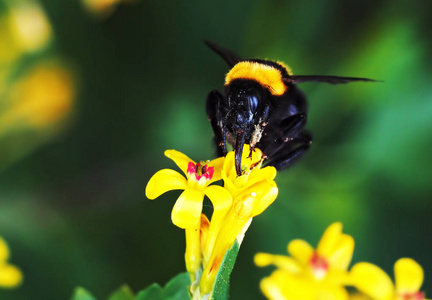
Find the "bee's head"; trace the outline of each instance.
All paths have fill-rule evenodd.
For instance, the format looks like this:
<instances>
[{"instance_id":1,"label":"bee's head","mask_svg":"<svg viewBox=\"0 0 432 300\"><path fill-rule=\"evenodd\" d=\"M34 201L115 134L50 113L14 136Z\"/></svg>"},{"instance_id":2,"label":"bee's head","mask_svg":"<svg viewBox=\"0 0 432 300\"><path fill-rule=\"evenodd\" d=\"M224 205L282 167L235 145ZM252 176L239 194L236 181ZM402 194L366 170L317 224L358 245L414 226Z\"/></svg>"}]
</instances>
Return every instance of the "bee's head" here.
<instances>
[{"instance_id":1,"label":"bee's head","mask_svg":"<svg viewBox=\"0 0 432 300\"><path fill-rule=\"evenodd\" d=\"M261 122L266 121L267 116L266 115L267 109L265 108L269 106L269 94L267 90L263 88L260 84L252 80L239 79L230 83L226 88L226 95L228 103L228 113L226 117L226 124L230 131L234 133L244 132L245 139L249 139L256 126Z\"/></svg>"},{"instance_id":2,"label":"bee's head","mask_svg":"<svg viewBox=\"0 0 432 300\"><path fill-rule=\"evenodd\" d=\"M257 82L246 79L236 79L226 86L226 95L228 107L228 112L225 118L225 123L229 131L233 133L236 137L235 152L236 171L238 175L241 175L241 158L244 144L249 143L254 132L257 128L257 126L268 121L268 116L270 104L270 93Z\"/></svg>"}]
</instances>

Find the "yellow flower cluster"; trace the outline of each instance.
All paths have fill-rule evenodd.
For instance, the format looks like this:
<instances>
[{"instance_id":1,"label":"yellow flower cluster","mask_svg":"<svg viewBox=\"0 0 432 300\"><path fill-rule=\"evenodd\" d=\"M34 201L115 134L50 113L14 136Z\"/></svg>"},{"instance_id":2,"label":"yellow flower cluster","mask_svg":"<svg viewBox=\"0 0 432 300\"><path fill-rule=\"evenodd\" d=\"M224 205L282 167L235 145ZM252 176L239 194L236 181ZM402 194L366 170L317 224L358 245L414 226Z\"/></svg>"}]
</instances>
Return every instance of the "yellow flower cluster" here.
<instances>
[{"instance_id":1,"label":"yellow flower cluster","mask_svg":"<svg viewBox=\"0 0 432 300\"><path fill-rule=\"evenodd\" d=\"M8 263L9 255L9 249L7 245L4 240L0 236L0 288L13 288L19 285L22 281L22 275L20 270L15 266Z\"/></svg>"},{"instance_id":2,"label":"yellow flower cluster","mask_svg":"<svg viewBox=\"0 0 432 300\"><path fill-rule=\"evenodd\" d=\"M186 267L191 277L192 285L192 293L204 295L211 293L219 268L226 253L232 246L236 240L240 243L253 217L262 213L277 197L278 189L274 180L277 170L273 167L261 168L262 158L262 153L258 148L251 151L249 145L246 145L243 151L242 164L242 176L237 176L235 168L235 155L233 151L228 153L226 157L222 157L214 160L196 163L185 155L175 150L166 150L165 155L173 160L186 176L186 178L176 171L165 169L158 172L151 178L146 188L146 195L149 199L153 199L170 190L184 190L176 202L172 211L172 220L175 225L186 230L186 251L185 255ZM204 195L208 197L213 205L213 211L210 221L202 212ZM209 185L221 179L225 186Z\"/></svg>"},{"instance_id":3,"label":"yellow flower cluster","mask_svg":"<svg viewBox=\"0 0 432 300\"><path fill-rule=\"evenodd\" d=\"M7 150L1 152L2 158L1 169L26 155L55 135L68 124L73 109L76 92L75 78L67 65L59 58L55 56L55 39L52 26L43 8L38 0L21 0L17 1L2 1L3 5L0 14L0 98L2 102L0 108L0 143L5 144Z\"/></svg>"},{"instance_id":4,"label":"yellow flower cluster","mask_svg":"<svg viewBox=\"0 0 432 300\"><path fill-rule=\"evenodd\" d=\"M40 54L48 51L54 39L51 25L38 1L30 0L7 1L5 13L0 15L0 97L3 101L0 111L0 135L11 132L18 128L46 129L51 126L66 118L71 110L75 92L73 76L61 62L54 59L35 60L31 63L25 63L29 56L36 53Z\"/></svg>"},{"instance_id":5,"label":"yellow flower cluster","mask_svg":"<svg viewBox=\"0 0 432 300\"><path fill-rule=\"evenodd\" d=\"M43 10L37 1L27 0L21 1L7 1L7 13L0 15L0 79L3 72L25 54L37 52L46 48L52 42L52 29L50 23Z\"/></svg>"},{"instance_id":6,"label":"yellow flower cluster","mask_svg":"<svg viewBox=\"0 0 432 300\"><path fill-rule=\"evenodd\" d=\"M312 248L308 243L302 240L291 241L288 246L288 251L291 256L275 255L259 253L255 256L255 263L262 267L272 264L278 267L271 275L261 281L261 289L268 299L277 300L362 300L426 300L424 295L420 290L423 280L423 270L414 260L407 258L399 259L395 265L395 286L388 275L378 267L369 263L358 263L348 272L348 267L352 258L354 247L354 239L349 235L342 233L342 223L334 223L326 229L316 249ZM356 293L348 293L346 286L354 287L357 291Z\"/></svg>"}]
</instances>

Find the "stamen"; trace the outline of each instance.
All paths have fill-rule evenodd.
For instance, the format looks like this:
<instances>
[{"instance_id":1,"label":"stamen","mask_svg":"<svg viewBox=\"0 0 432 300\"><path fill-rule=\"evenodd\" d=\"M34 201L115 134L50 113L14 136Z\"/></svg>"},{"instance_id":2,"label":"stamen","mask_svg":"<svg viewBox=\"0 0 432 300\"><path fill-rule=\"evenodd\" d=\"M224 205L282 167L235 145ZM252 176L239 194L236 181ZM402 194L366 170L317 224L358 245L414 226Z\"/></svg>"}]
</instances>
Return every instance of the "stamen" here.
<instances>
[{"instance_id":1,"label":"stamen","mask_svg":"<svg viewBox=\"0 0 432 300\"><path fill-rule=\"evenodd\" d=\"M319 280L324 278L327 272L329 267L328 263L324 257L319 256L317 252L314 252L314 253L311 259L310 258L310 263L312 268L313 276L314 274L315 278Z\"/></svg>"},{"instance_id":2,"label":"stamen","mask_svg":"<svg viewBox=\"0 0 432 300\"><path fill-rule=\"evenodd\" d=\"M213 176L214 172L214 167L208 167L206 163L208 162L206 161L204 162L200 162L196 164L192 163L194 162L189 162L187 172L188 176L191 177L194 175L196 180L199 181L201 177L203 177L207 180L211 180ZM204 165L204 166L201 165L205 164Z\"/></svg>"},{"instance_id":3,"label":"stamen","mask_svg":"<svg viewBox=\"0 0 432 300\"><path fill-rule=\"evenodd\" d=\"M424 300L425 298L425 296L423 292L419 291L418 292L412 293L410 293L400 294L398 298L401 300Z\"/></svg>"},{"instance_id":4,"label":"stamen","mask_svg":"<svg viewBox=\"0 0 432 300\"><path fill-rule=\"evenodd\" d=\"M196 166L193 162L189 162L188 165L187 173L189 176L193 176L191 175L196 174Z\"/></svg>"}]
</instances>

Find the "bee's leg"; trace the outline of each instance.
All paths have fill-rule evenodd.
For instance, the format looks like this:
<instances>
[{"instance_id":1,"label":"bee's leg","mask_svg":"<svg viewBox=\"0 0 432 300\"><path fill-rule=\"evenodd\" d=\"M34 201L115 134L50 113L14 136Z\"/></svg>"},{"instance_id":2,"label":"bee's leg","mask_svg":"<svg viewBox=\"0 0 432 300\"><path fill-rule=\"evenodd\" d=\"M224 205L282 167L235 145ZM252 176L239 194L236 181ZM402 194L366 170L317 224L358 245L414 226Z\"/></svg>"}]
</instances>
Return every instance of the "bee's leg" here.
<instances>
[{"instance_id":1,"label":"bee's leg","mask_svg":"<svg viewBox=\"0 0 432 300\"><path fill-rule=\"evenodd\" d=\"M217 151L217 156L224 156L227 154L226 141L226 129L223 123L225 114L227 110L225 106L225 100L222 94L216 90L214 90L207 95L206 109L207 115L210 122L215 135L214 140L216 145Z\"/></svg>"},{"instance_id":2,"label":"bee's leg","mask_svg":"<svg viewBox=\"0 0 432 300\"><path fill-rule=\"evenodd\" d=\"M302 131L306 123L306 114L296 114L289 117L285 119L279 124L276 129L273 125L271 132L268 132L268 136L266 138L269 144L263 151L264 157L271 158L279 153L282 149L282 148L286 147L286 143L291 143Z\"/></svg>"},{"instance_id":3,"label":"bee's leg","mask_svg":"<svg viewBox=\"0 0 432 300\"><path fill-rule=\"evenodd\" d=\"M250 139L249 146L250 144L250 152L248 158L252 158L252 153L255 149L255 145L261 140L263 132L265 129L268 123L268 118L269 114L270 106L267 105L263 110L263 114L259 121L258 125L255 125L255 128Z\"/></svg>"},{"instance_id":4,"label":"bee's leg","mask_svg":"<svg viewBox=\"0 0 432 300\"><path fill-rule=\"evenodd\" d=\"M281 147L279 152L272 158L270 160L268 164L274 166L278 170L282 170L287 168L291 166L300 159L300 157L308 151L312 142L312 137L309 133L305 132L297 137L287 142Z\"/></svg>"}]
</instances>

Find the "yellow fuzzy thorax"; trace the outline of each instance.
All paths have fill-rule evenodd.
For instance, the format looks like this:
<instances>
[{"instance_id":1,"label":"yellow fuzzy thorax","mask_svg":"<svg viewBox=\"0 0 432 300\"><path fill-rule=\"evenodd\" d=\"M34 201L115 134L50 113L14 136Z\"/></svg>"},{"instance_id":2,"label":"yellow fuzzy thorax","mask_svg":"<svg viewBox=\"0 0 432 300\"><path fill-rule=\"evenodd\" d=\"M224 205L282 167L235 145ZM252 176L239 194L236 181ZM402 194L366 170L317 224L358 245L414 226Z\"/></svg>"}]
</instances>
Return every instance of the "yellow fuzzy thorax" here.
<instances>
[{"instance_id":1,"label":"yellow fuzzy thorax","mask_svg":"<svg viewBox=\"0 0 432 300\"><path fill-rule=\"evenodd\" d=\"M270 91L272 95L280 96L286 92L287 88L283 81L281 71L271 66L262 63L246 61L243 61L236 64L227 74L225 80L225 85L230 84L233 80L238 79L248 79L255 80ZM278 62L282 66L287 69L288 74L292 73L287 66Z\"/></svg>"}]
</instances>

